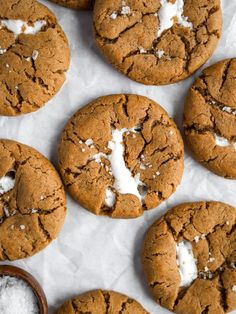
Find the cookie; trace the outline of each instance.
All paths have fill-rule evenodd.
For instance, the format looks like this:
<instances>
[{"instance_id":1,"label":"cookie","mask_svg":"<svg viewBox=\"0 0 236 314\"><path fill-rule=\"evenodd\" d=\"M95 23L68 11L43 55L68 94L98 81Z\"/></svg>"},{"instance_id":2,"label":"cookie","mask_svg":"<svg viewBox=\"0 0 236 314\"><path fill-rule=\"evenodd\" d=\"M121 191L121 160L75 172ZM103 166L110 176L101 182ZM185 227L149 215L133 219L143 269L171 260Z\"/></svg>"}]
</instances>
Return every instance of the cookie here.
<instances>
[{"instance_id":1,"label":"cookie","mask_svg":"<svg viewBox=\"0 0 236 314\"><path fill-rule=\"evenodd\" d=\"M51 1L66 7L74 9L81 9L83 10L92 9L93 5L93 0L49 0Z\"/></svg>"},{"instance_id":2,"label":"cookie","mask_svg":"<svg viewBox=\"0 0 236 314\"><path fill-rule=\"evenodd\" d=\"M6 140L0 140L0 260L15 260L25 258L33 255L47 246L50 242L56 238L62 226L66 214L65 195L63 186L58 174L48 160L38 152L32 148L14 141Z\"/></svg>"},{"instance_id":3,"label":"cookie","mask_svg":"<svg viewBox=\"0 0 236 314\"><path fill-rule=\"evenodd\" d=\"M227 59L217 63L204 70L200 77L194 83L189 92L185 106L184 113L184 121L183 121L187 142L190 149L197 160L210 170L217 174L226 178L236 179L236 88L236 59Z\"/></svg>"},{"instance_id":4,"label":"cookie","mask_svg":"<svg viewBox=\"0 0 236 314\"><path fill-rule=\"evenodd\" d=\"M108 0L97 0L94 7L94 22L95 36L97 44L103 54L111 64L128 77L138 82L149 85L160 85L173 83L185 79L198 69L211 56L215 49L221 35L222 27L222 18L220 4L220 0L184 0L159 0L155 1L149 0L142 1L128 0L120 0L116 1Z\"/></svg>"},{"instance_id":5,"label":"cookie","mask_svg":"<svg viewBox=\"0 0 236 314\"><path fill-rule=\"evenodd\" d=\"M148 312L136 301L124 295L117 292L100 290L94 290L96 291L91 291L74 298L68 301L61 306L56 312L56 314L73 314L80 313L101 314L105 313L114 314L122 313L123 314L148 314Z\"/></svg>"},{"instance_id":6,"label":"cookie","mask_svg":"<svg viewBox=\"0 0 236 314\"><path fill-rule=\"evenodd\" d=\"M143 214L144 210L154 208L169 197L175 191L181 180L183 171L183 142L175 124L165 111L153 101L145 97L136 95L111 95L98 98L77 112L66 125L61 138L59 150L59 168L65 184L71 194L78 203L95 214L100 215L106 215L116 218L134 218Z\"/></svg>"},{"instance_id":7,"label":"cookie","mask_svg":"<svg viewBox=\"0 0 236 314\"><path fill-rule=\"evenodd\" d=\"M188 203L180 205L174 208L152 225L148 231L145 238L142 254L142 262L149 286L157 302L168 309L180 314L186 313L190 314L213 313L222 314L236 309L236 231L235 227L236 221L236 209L226 204L218 202L200 202L196 203Z\"/></svg>"},{"instance_id":8,"label":"cookie","mask_svg":"<svg viewBox=\"0 0 236 314\"><path fill-rule=\"evenodd\" d=\"M69 66L70 54L68 43L65 35L58 23L55 15L43 5L34 0L0 0L0 115L13 116L32 112L38 110L58 92L65 80L65 73Z\"/></svg>"}]
</instances>

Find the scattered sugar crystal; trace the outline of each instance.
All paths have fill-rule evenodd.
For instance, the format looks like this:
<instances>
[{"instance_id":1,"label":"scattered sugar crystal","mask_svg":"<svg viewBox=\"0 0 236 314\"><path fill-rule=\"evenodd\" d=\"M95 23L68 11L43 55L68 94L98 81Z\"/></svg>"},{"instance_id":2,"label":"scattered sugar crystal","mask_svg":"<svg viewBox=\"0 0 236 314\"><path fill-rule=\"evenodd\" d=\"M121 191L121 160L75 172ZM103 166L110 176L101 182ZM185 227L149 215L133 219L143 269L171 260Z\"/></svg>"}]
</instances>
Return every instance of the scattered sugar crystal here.
<instances>
[{"instance_id":1,"label":"scattered sugar crystal","mask_svg":"<svg viewBox=\"0 0 236 314\"><path fill-rule=\"evenodd\" d=\"M141 54L148 52L142 47L139 47L139 50Z\"/></svg>"},{"instance_id":2,"label":"scattered sugar crystal","mask_svg":"<svg viewBox=\"0 0 236 314\"><path fill-rule=\"evenodd\" d=\"M233 285L232 290L234 292L236 292L236 285Z\"/></svg>"},{"instance_id":3,"label":"scattered sugar crystal","mask_svg":"<svg viewBox=\"0 0 236 314\"><path fill-rule=\"evenodd\" d=\"M160 176L160 172L158 170L156 173L157 176Z\"/></svg>"},{"instance_id":4,"label":"scattered sugar crystal","mask_svg":"<svg viewBox=\"0 0 236 314\"><path fill-rule=\"evenodd\" d=\"M23 230L25 229L25 225L20 225L20 229Z\"/></svg>"},{"instance_id":5,"label":"scattered sugar crystal","mask_svg":"<svg viewBox=\"0 0 236 314\"><path fill-rule=\"evenodd\" d=\"M199 242L200 238L200 236L196 236L195 238L194 236L194 240L197 244Z\"/></svg>"},{"instance_id":6,"label":"scattered sugar crystal","mask_svg":"<svg viewBox=\"0 0 236 314\"><path fill-rule=\"evenodd\" d=\"M82 148L81 151L84 152L85 152L85 148Z\"/></svg>"},{"instance_id":7,"label":"scattered sugar crystal","mask_svg":"<svg viewBox=\"0 0 236 314\"><path fill-rule=\"evenodd\" d=\"M81 140L80 139L79 144L83 144L83 141Z\"/></svg>"},{"instance_id":8,"label":"scattered sugar crystal","mask_svg":"<svg viewBox=\"0 0 236 314\"><path fill-rule=\"evenodd\" d=\"M141 163L140 165L140 169L143 170L147 169L146 168L146 166L145 165Z\"/></svg>"},{"instance_id":9,"label":"scattered sugar crystal","mask_svg":"<svg viewBox=\"0 0 236 314\"><path fill-rule=\"evenodd\" d=\"M86 145L89 146L93 144L94 143L92 139L87 139L85 142Z\"/></svg>"},{"instance_id":10,"label":"scattered sugar crystal","mask_svg":"<svg viewBox=\"0 0 236 314\"><path fill-rule=\"evenodd\" d=\"M211 257L208 262L211 263L215 261L215 258L213 257Z\"/></svg>"},{"instance_id":11,"label":"scattered sugar crystal","mask_svg":"<svg viewBox=\"0 0 236 314\"><path fill-rule=\"evenodd\" d=\"M115 12L113 12L110 16L111 19L115 20L117 18L118 14Z\"/></svg>"},{"instance_id":12,"label":"scattered sugar crystal","mask_svg":"<svg viewBox=\"0 0 236 314\"><path fill-rule=\"evenodd\" d=\"M156 51L155 52L155 53L159 59L161 59L165 53L163 50L158 50Z\"/></svg>"},{"instance_id":13,"label":"scattered sugar crystal","mask_svg":"<svg viewBox=\"0 0 236 314\"><path fill-rule=\"evenodd\" d=\"M35 50L34 50L32 54L32 58L35 62L38 57L39 53L39 51Z\"/></svg>"},{"instance_id":14,"label":"scattered sugar crystal","mask_svg":"<svg viewBox=\"0 0 236 314\"><path fill-rule=\"evenodd\" d=\"M28 57L24 59L28 62L30 62L31 58L29 57Z\"/></svg>"},{"instance_id":15,"label":"scattered sugar crystal","mask_svg":"<svg viewBox=\"0 0 236 314\"><path fill-rule=\"evenodd\" d=\"M6 64L6 67L9 68L9 64Z\"/></svg>"},{"instance_id":16,"label":"scattered sugar crystal","mask_svg":"<svg viewBox=\"0 0 236 314\"><path fill-rule=\"evenodd\" d=\"M6 217L9 217L10 215L10 214L8 209L5 205L3 209Z\"/></svg>"},{"instance_id":17,"label":"scattered sugar crystal","mask_svg":"<svg viewBox=\"0 0 236 314\"><path fill-rule=\"evenodd\" d=\"M229 221L226 221L226 225L230 225Z\"/></svg>"},{"instance_id":18,"label":"scattered sugar crystal","mask_svg":"<svg viewBox=\"0 0 236 314\"><path fill-rule=\"evenodd\" d=\"M0 55L1 55L7 52L7 49L4 49L0 48Z\"/></svg>"},{"instance_id":19,"label":"scattered sugar crystal","mask_svg":"<svg viewBox=\"0 0 236 314\"><path fill-rule=\"evenodd\" d=\"M131 13L131 10L129 6L123 6L121 10L121 14L123 15L127 15Z\"/></svg>"},{"instance_id":20,"label":"scattered sugar crystal","mask_svg":"<svg viewBox=\"0 0 236 314\"><path fill-rule=\"evenodd\" d=\"M31 209L31 213L33 214L38 213L38 210L36 209Z\"/></svg>"}]
</instances>

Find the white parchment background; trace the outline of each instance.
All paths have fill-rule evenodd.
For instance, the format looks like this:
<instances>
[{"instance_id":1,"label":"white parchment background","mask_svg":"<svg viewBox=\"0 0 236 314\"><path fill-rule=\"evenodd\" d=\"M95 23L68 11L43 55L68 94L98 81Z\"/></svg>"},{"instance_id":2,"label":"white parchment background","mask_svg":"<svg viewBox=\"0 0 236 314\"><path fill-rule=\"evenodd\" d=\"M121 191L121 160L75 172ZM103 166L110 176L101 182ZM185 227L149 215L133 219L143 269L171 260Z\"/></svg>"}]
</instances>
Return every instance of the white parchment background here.
<instances>
[{"instance_id":1,"label":"white parchment background","mask_svg":"<svg viewBox=\"0 0 236 314\"><path fill-rule=\"evenodd\" d=\"M145 213L143 217L133 220L114 220L104 217L97 217L79 206L68 196L68 212L65 224L59 237L56 241L40 253L30 258L13 263L25 269L34 275L42 285L48 299L51 314L66 299L89 290L98 288L111 289L122 292L140 301L151 314L165 314L169 312L156 305L148 291L140 263L140 250L144 234L148 228L160 215L179 203L189 201L212 200L224 201L236 207L236 181L227 180L213 174L194 161L186 148L185 165L185 170L181 186L173 196L158 208ZM72 59L66 82L59 94L42 109L35 113L15 118L0 117L0 137L13 139L29 145L37 149L51 160L56 166L58 140L64 125L69 117L80 108L98 96L114 93L136 93L147 96L161 104L174 119L181 130L183 106L187 91L193 81L194 77L174 85L162 87L145 86L132 81L120 74L108 64L104 60L96 47L92 34L92 12L79 12L60 7L45 0L40 1L46 5L56 14L69 39L72 55ZM217 50L214 55L205 66L227 57L236 57L236 0L222 0L222 4L224 19L224 32Z\"/></svg>"}]
</instances>

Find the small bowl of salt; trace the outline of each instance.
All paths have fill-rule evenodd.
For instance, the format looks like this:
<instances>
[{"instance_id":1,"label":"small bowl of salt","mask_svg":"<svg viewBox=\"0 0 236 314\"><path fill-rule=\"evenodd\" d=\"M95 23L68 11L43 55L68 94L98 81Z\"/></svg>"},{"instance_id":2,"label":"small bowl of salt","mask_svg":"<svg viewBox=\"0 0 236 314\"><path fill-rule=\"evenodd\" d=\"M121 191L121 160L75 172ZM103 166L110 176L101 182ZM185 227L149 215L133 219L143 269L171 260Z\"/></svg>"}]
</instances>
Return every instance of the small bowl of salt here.
<instances>
[{"instance_id":1,"label":"small bowl of salt","mask_svg":"<svg viewBox=\"0 0 236 314\"><path fill-rule=\"evenodd\" d=\"M4 265L0 265L0 313L9 314L48 314L48 307L46 297L42 289L36 279L32 275L20 268L14 266Z\"/></svg>"}]
</instances>

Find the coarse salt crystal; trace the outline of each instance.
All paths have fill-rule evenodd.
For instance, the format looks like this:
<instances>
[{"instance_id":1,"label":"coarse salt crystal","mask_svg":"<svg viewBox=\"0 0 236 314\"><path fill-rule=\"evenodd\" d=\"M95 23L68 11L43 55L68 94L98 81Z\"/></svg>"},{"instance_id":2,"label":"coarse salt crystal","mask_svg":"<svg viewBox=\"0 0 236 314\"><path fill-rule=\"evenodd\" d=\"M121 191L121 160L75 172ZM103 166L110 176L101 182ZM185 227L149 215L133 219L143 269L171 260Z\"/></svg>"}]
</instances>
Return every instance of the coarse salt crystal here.
<instances>
[{"instance_id":1,"label":"coarse salt crystal","mask_svg":"<svg viewBox=\"0 0 236 314\"><path fill-rule=\"evenodd\" d=\"M0 276L0 309L2 314L40 314L39 310L38 303L37 299L31 287L24 281L20 279L15 277L5 276Z\"/></svg>"}]
</instances>

